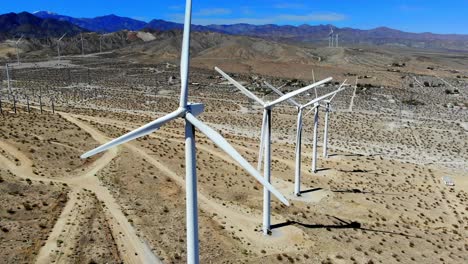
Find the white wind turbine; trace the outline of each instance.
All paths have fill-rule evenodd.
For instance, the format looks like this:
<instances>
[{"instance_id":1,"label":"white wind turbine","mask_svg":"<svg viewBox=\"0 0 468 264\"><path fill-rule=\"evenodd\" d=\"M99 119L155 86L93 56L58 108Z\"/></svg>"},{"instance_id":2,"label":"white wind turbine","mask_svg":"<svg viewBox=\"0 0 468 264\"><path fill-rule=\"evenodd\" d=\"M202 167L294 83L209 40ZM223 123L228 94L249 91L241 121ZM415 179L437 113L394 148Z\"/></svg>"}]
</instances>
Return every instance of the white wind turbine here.
<instances>
[{"instance_id":1,"label":"white wind turbine","mask_svg":"<svg viewBox=\"0 0 468 264\"><path fill-rule=\"evenodd\" d=\"M336 92L330 99L324 100L325 104L324 108L325 110L324 132L323 151L323 156L324 158L328 158L328 133L329 115L331 111L332 113L331 103L337 94ZM345 80L342 85L338 88L338 90L341 89L346 82L348 80Z\"/></svg>"},{"instance_id":2,"label":"white wind turbine","mask_svg":"<svg viewBox=\"0 0 468 264\"><path fill-rule=\"evenodd\" d=\"M83 35L84 34L80 33L81 41L81 48L82 54L84 57L84 46Z\"/></svg>"},{"instance_id":3,"label":"white wind turbine","mask_svg":"<svg viewBox=\"0 0 468 264\"><path fill-rule=\"evenodd\" d=\"M332 78L328 78L308 86L289 93L271 102L265 102L259 98L243 86L221 70L215 66L215 70L219 72L222 76L241 91L246 96L260 104L264 108L261 135L261 140L257 170L261 171L262 160L264 163L264 177L267 182L270 182L271 174L271 111L273 107L280 103L290 99L293 97L332 80ZM262 229L264 234L267 235L271 233L270 194L268 189L264 188L263 213L263 225ZM264 151L264 160L262 151Z\"/></svg>"},{"instance_id":4,"label":"white wind turbine","mask_svg":"<svg viewBox=\"0 0 468 264\"><path fill-rule=\"evenodd\" d=\"M99 53L102 53L102 41L103 35L100 35L99 40Z\"/></svg>"},{"instance_id":5,"label":"white wind turbine","mask_svg":"<svg viewBox=\"0 0 468 264\"><path fill-rule=\"evenodd\" d=\"M329 47L333 47L334 45L334 38L333 34L334 34L333 28L334 27L330 26L329 39Z\"/></svg>"},{"instance_id":6,"label":"white wind turbine","mask_svg":"<svg viewBox=\"0 0 468 264\"><path fill-rule=\"evenodd\" d=\"M297 115L296 143L296 150L295 173L294 196L301 196L301 160L302 162L301 153L302 139L303 117L303 112L308 106L314 105L314 107L307 113L305 115L309 114L312 111L318 109L318 103L323 100L331 96L333 97L339 92L343 90L340 86L336 91L327 94L320 97L317 97L311 101L307 103L302 105L293 99L291 97L288 101L295 106L298 112ZM284 94L277 88L266 82L265 83L267 86L280 96L284 96Z\"/></svg>"},{"instance_id":7,"label":"white wind turbine","mask_svg":"<svg viewBox=\"0 0 468 264\"><path fill-rule=\"evenodd\" d=\"M58 56L58 60L61 60L60 49L60 43L64 37L65 37L67 33L63 34L57 41L57 48Z\"/></svg>"},{"instance_id":8,"label":"white wind turbine","mask_svg":"<svg viewBox=\"0 0 468 264\"><path fill-rule=\"evenodd\" d=\"M81 158L87 158L110 148L120 145L137 138L145 136L155 131L168 122L177 118L181 118L185 120L185 137L186 181L186 213L187 219L186 223L187 235L187 262L191 264L195 264L199 263L198 217L197 195L196 160L195 137L195 127L204 134L238 163L242 167L266 188L274 194L284 204L289 205L287 199L268 182L262 176L251 164L247 161L217 132L195 117L202 113L204 109L204 105L199 103L188 103L188 87L190 50L189 52L192 8L192 0L186 0L185 18L182 45L180 70L181 78L181 91L179 108L175 111L151 122L103 145L82 155Z\"/></svg>"},{"instance_id":9,"label":"white wind turbine","mask_svg":"<svg viewBox=\"0 0 468 264\"><path fill-rule=\"evenodd\" d=\"M318 156L317 152L318 146L317 140L318 142L318 135L319 109L320 105L317 103L315 104L314 123L314 131L313 138L312 167L311 171L314 173L318 172L317 171L317 160ZM341 89L346 82L348 80L345 80L339 88L339 92L340 91L345 89Z\"/></svg>"},{"instance_id":10,"label":"white wind turbine","mask_svg":"<svg viewBox=\"0 0 468 264\"><path fill-rule=\"evenodd\" d=\"M16 54L17 56L17 62L19 66L20 64L19 49L18 45L20 45L18 44L22 41L23 37L23 34L15 43Z\"/></svg>"}]
</instances>

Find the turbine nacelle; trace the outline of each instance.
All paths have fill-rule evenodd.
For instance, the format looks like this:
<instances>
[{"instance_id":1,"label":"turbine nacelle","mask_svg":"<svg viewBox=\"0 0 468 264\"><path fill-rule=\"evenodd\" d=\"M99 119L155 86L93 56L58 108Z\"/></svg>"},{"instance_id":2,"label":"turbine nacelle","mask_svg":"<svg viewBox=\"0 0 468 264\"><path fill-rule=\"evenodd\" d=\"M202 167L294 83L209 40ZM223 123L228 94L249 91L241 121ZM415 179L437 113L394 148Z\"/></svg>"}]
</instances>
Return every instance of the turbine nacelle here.
<instances>
[{"instance_id":1,"label":"turbine nacelle","mask_svg":"<svg viewBox=\"0 0 468 264\"><path fill-rule=\"evenodd\" d=\"M188 103L187 108L187 112L191 113L192 115L197 116L203 113L205 108L204 104L200 103Z\"/></svg>"}]
</instances>

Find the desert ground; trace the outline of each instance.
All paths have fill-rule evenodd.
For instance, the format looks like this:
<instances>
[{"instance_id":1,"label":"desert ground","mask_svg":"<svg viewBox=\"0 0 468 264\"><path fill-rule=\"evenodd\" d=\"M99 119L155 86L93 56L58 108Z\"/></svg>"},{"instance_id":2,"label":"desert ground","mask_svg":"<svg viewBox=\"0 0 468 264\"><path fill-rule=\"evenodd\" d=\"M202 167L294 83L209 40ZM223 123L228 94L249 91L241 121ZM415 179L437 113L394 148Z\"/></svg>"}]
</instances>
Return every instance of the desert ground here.
<instances>
[{"instance_id":1,"label":"desert ground","mask_svg":"<svg viewBox=\"0 0 468 264\"><path fill-rule=\"evenodd\" d=\"M323 111L319 120L319 172L311 173L313 113L304 117L302 174L303 178L303 196L293 196L296 122L296 109L286 102L273 110L272 182L292 203L288 208L275 199L272 200L273 225L272 236L264 236L261 231L263 190L258 183L202 134L197 132L197 159L200 218L200 263L468 263L468 67L464 53L368 47L360 48L315 49L311 61L267 61L244 54L236 60L222 59L215 49L193 59L190 78L190 101L204 103L205 111L200 118L221 133L252 164L257 164L262 110L213 71L214 66L220 67L267 101L277 98L262 82L267 81L278 87L286 83L284 91L291 91L311 83L313 70L317 80L333 77L332 83L316 89L319 95L331 92L347 79L347 89L333 100L329 131L329 158L322 157ZM184 133L182 121L176 120L154 133L89 159L80 160L81 154L177 108L180 87L178 65L170 60L153 62L151 56L143 59L145 46L140 50L130 49L83 56L66 55L60 60L26 59L20 65L10 64L10 89L2 66L0 133L0 263L184 263L186 258ZM313 91L297 99L304 104L316 97ZM456 182L454 187L444 186L442 176L449 176Z\"/></svg>"}]
</instances>

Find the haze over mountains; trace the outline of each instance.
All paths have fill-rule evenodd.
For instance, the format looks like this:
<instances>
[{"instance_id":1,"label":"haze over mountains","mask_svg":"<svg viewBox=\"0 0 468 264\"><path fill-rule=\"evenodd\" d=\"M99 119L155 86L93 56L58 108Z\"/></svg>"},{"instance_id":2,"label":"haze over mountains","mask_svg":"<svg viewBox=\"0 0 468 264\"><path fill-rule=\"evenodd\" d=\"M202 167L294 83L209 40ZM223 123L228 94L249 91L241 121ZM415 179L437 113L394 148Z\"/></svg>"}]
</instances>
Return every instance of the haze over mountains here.
<instances>
[{"instance_id":1,"label":"haze over mountains","mask_svg":"<svg viewBox=\"0 0 468 264\"><path fill-rule=\"evenodd\" d=\"M22 34L33 37L43 37L47 35L54 37L63 32L67 32L71 34L76 34L81 31L91 31L101 33L107 33L125 30L135 31L140 30L160 31L181 30L184 25L159 19L154 19L148 23L130 18L113 15L102 16L93 18L76 18L45 11L41 11L30 14L25 12L17 14L15 19L13 13L0 15L0 33L9 37ZM446 49L468 50L468 35L420 33L409 33L385 27L381 27L369 30L364 30L349 28L334 28L334 32L339 34L341 43L348 45L388 45L421 48ZM193 25L193 31L204 32L215 32L225 34L257 37L277 41L293 43L326 43L331 25L321 25L281 26L272 24L266 25L234 24L232 25Z\"/></svg>"}]
</instances>

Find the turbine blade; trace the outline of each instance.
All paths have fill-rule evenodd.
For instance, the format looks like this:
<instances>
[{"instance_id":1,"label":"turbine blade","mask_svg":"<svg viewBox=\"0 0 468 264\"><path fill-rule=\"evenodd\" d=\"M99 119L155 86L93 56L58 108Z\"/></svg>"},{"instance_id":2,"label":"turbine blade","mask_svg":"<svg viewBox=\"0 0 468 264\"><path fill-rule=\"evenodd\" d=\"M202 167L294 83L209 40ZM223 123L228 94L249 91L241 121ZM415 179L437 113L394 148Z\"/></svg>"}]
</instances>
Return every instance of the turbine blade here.
<instances>
[{"instance_id":1,"label":"turbine blade","mask_svg":"<svg viewBox=\"0 0 468 264\"><path fill-rule=\"evenodd\" d=\"M191 29L192 7L192 0L187 0L186 5L184 27L182 45L181 55L180 70L181 84L181 88L180 107L184 109L187 105L188 99L188 81L189 75L190 53L190 33Z\"/></svg>"},{"instance_id":2,"label":"turbine blade","mask_svg":"<svg viewBox=\"0 0 468 264\"><path fill-rule=\"evenodd\" d=\"M227 80L236 87L243 93L248 97L256 101L262 105L263 107L265 104L265 102L264 102L259 98L251 92L246 88L239 83L233 79L228 75L222 71L222 70L217 67L215 67L215 70L219 73Z\"/></svg>"},{"instance_id":3,"label":"turbine blade","mask_svg":"<svg viewBox=\"0 0 468 264\"><path fill-rule=\"evenodd\" d=\"M347 80L346 78L343 83L337 88L340 89L346 84ZM331 102L338 93L336 93L327 101L330 102Z\"/></svg>"},{"instance_id":4,"label":"turbine blade","mask_svg":"<svg viewBox=\"0 0 468 264\"><path fill-rule=\"evenodd\" d=\"M226 153L230 156L242 167L266 188L283 203L288 206L289 204L288 200L266 180L262 176L257 170L236 151L220 134L199 120L194 116L190 113L186 113L185 119L192 124L204 134Z\"/></svg>"},{"instance_id":5,"label":"turbine blade","mask_svg":"<svg viewBox=\"0 0 468 264\"><path fill-rule=\"evenodd\" d=\"M311 105L321 101L327 98L328 97L332 96L337 93L343 90L345 90L345 88L340 88L342 89L335 90L335 91L322 96L317 98L302 106L303 109Z\"/></svg>"},{"instance_id":6,"label":"turbine blade","mask_svg":"<svg viewBox=\"0 0 468 264\"><path fill-rule=\"evenodd\" d=\"M23 34L16 42L16 44L19 44L23 38Z\"/></svg>"},{"instance_id":7,"label":"turbine blade","mask_svg":"<svg viewBox=\"0 0 468 264\"><path fill-rule=\"evenodd\" d=\"M60 41L65 37L67 33L64 34L57 40Z\"/></svg>"},{"instance_id":8,"label":"turbine blade","mask_svg":"<svg viewBox=\"0 0 468 264\"><path fill-rule=\"evenodd\" d=\"M120 145L137 138L142 137L151 133L159 129L163 125L168 122L178 117L186 110L180 109L167 115L157 119L145 125L122 136L113 140L90 151L80 156L80 158L84 159L92 156L109 149L116 146Z\"/></svg>"},{"instance_id":9,"label":"turbine blade","mask_svg":"<svg viewBox=\"0 0 468 264\"><path fill-rule=\"evenodd\" d=\"M267 87L268 87L280 96L280 97L286 95L278 89L272 85L265 81L266 82L264 82ZM298 107L301 107L301 105L292 98L289 98L288 101L292 104Z\"/></svg>"},{"instance_id":10,"label":"turbine blade","mask_svg":"<svg viewBox=\"0 0 468 264\"><path fill-rule=\"evenodd\" d=\"M304 116L304 117L308 115L318 107L320 106L318 105L315 106L307 112Z\"/></svg>"},{"instance_id":11,"label":"turbine blade","mask_svg":"<svg viewBox=\"0 0 468 264\"><path fill-rule=\"evenodd\" d=\"M266 107L271 107L282 102L302 93L313 88L328 82L332 80L332 78L330 77L328 78L318 82L302 88L295 91L289 93L281 97L274 101L267 104Z\"/></svg>"}]
</instances>

